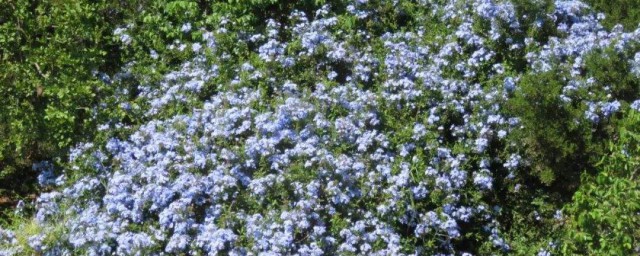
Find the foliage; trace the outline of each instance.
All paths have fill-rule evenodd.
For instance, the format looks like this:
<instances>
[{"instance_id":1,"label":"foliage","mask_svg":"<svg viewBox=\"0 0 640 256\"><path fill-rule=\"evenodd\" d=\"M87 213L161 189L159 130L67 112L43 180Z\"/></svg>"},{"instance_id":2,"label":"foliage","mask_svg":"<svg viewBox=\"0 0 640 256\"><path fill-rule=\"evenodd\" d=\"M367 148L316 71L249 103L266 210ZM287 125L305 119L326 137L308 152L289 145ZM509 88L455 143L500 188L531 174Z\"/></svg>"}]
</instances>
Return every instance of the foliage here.
<instances>
[{"instance_id":1,"label":"foliage","mask_svg":"<svg viewBox=\"0 0 640 256\"><path fill-rule=\"evenodd\" d=\"M560 242L559 250L564 254L578 254L621 255L637 253L640 242L640 217L638 213L640 209L640 181L638 177L640 148L640 134L638 130L640 123L640 114L634 111L629 114L620 130L619 137L616 141L610 142L608 154L602 158L598 165L600 172L594 176L583 174L582 185L574 195L571 203L564 207L565 225Z\"/></svg>"},{"instance_id":2,"label":"foliage","mask_svg":"<svg viewBox=\"0 0 640 256\"><path fill-rule=\"evenodd\" d=\"M617 0L613 1L601 0L587 0L585 2L591 5L596 10L605 14L606 18L603 23L607 28L613 28L617 24L623 25L624 29L629 31L634 30L638 27L640 19L640 11L638 11L640 7L640 1L636 0Z\"/></svg>"},{"instance_id":3,"label":"foliage","mask_svg":"<svg viewBox=\"0 0 640 256\"><path fill-rule=\"evenodd\" d=\"M32 191L35 175L31 169L32 163L64 156L67 148L79 140L90 138L95 126L90 120L93 109L104 95L101 91L106 85L96 74L112 73L119 66L118 47L112 39L112 33L115 25L123 14L123 8L118 8L109 1L49 1L9 0L0 2L0 56L2 63L0 74L0 103L2 107L0 114L0 186L5 190L2 194L10 193L15 190Z\"/></svg>"},{"instance_id":4,"label":"foliage","mask_svg":"<svg viewBox=\"0 0 640 256\"><path fill-rule=\"evenodd\" d=\"M584 106L568 106L563 103L560 96L564 85L562 73L558 69L539 74L528 74L520 79L520 89L512 100L512 113L518 113L522 120L523 129L521 130L522 134L515 136L523 148L527 150L526 155L531 156L533 160L531 170L533 174L538 176L543 183L549 185L556 181L569 189L577 187L576 175L589 167L589 156L598 155L597 151L593 152L588 150L585 144L590 143L592 135L591 125L588 123L581 127L575 120L581 118L584 112Z\"/></svg>"}]
</instances>

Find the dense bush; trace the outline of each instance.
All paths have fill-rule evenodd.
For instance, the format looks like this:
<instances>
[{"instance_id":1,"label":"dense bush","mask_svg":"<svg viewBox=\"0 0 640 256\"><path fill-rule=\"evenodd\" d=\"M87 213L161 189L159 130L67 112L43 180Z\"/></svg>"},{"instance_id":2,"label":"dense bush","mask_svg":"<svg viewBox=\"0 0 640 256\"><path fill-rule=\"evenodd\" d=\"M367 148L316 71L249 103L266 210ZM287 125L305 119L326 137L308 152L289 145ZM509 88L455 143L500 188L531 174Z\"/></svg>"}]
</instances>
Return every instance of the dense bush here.
<instances>
[{"instance_id":1,"label":"dense bush","mask_svg":"<svg viewBox=\"0 0 640 256\"><path fill-rule=\"evenodd\" d=\"M101 100L101 90L105 85L99 78L119 67L118 47L112 34L125 9L105 1L50 1L2 0L0 4L0 56L2 67L0 74L0 147L0 195L5 196L16 191L28 192L32 191L36 175L31 170L34 163L66 155L66 149L79 139L90 137L95 127L91 122L92 110Z\"/></svg>"},{"instance_id":2,"label":"dense bush","mask_svg":"<svg viewBox=\"0 0 640 256\"><path fill-rule=\"evenodd\" d=\"M583 175L583 184L573 196L573 201L565 207L564 216L560 216L559 220L566 222L562 234L560 250L563 254L610 255L628 255L637 253L640 236L640 230L637 228L640 224L640 179L637 174L640 169L640 162L638 158L640 154L640 134L638 129L640 125L640 113L633 111L625 120L620 129L620 137L609 145L609 152L598 164L600 171L597 175Z\"/></svg>"},{"instance_id":3,"label":"dense bush","mask_svg":"<svg viewBox=\"0 0 640 256\"><path fill-rule=\"evenodd\" d=\"M61 121L46 129L69 133L49 139L60 144L44 156L58 156L73 141L68 160L60 160L55 168L47 162L36 162L42 192L34 204L20 203L8 228L0 230L0 243L3 254L88 254L92 255L201 254L377 254L381 255L488 254L630 254L640 248L637 204L626 204L622 198L637 198L637 125L639 113L640 30L629 32L603 27L603 18L582 2L572 1L382 1L186 1L142 1L129 7L103 3L123 12L119 22L107 20L95 38L111 38L101 33L113 33L119 60L108 62L102 44L90 45L97 55L79 55L74 76L58 75L97 88L68 101L91 110L76 130L57 130ZM60 88L85 88L60 79ZM97 78L90 73L94 69L106 73ZM80 16L97 17L90 10ZM21 59L15 65L30 65Z\"/></svg>"},{"instance_id":4,"label":"dense bush","mask_svg":"<svg viewBox=\"0 0 640 256\"><path fill-rule=\"evenodd\" d=\"M640 1L636 0L617 0L613 1L599 0L588 0L587 3L597 10L602 12L607 16L603 23L606 27L611 28L618 24L622 25L627 30L634 30L640 23Z\"/></svg>"}]
</instances>

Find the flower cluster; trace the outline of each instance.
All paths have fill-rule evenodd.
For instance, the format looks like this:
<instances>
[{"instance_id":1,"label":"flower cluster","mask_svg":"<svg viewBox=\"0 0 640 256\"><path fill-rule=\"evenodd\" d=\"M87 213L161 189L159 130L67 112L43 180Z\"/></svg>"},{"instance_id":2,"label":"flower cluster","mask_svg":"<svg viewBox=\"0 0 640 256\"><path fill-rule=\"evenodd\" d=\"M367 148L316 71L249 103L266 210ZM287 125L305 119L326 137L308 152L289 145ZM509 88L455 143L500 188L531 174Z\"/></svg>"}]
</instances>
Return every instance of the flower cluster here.
<instances>
[{"instance_id":1,"label":"flower cluster","mask_svg":"<svg viewBox=\"0 0 640 256\"><path fill-rule=\"evenodd\" d=\"M68 250L94 255L198 254L269 255L319 255L335 253L378 255L461 253L455 246L469 235L499 252L511 249L501 230L499 205L489 198L497 186L504 186L527 162L516 146L507 142L510 134L521 127L518 117L505 114L503 105L518 88L518 74L507 73L498 41L507 45L508 51L524 51L530 69L540 73L558 66L568 66L575 78L562 89L568 102L580 100L570 93L590 84L580 75L581 61L589 52L610 46L624 52L640 33L606 32L584 4L574 1L557 1L551 16L562 36L549 39L547 43L513 37L524 27L540 24L521 24L513 4L487 0L457 1L441 6L422 0L425 12L446 24L447 34L435 36L424 26L377 35L368 30L342 31L339 19L328 5L311 14L294 10L287 19L295 24L286 26L271 18L262 30L245 31L246 44L255 45L248 62L238 63L234 80L213 85L217 92L202 102L200 96L207 83L221 76L217 63L229 58L215 39L229 33L225 28L211 32L201 29L203 41L192 44L193 59L165 75L159 83L139 85L138 101L146 102L144 113L148 120L126 137L113 137L103 144L82 144L72 151L71 168L62 172L69 175L80 169L94 170L38 198L36 219L41 226L58 225L65 228L57 244L42 245L48 231L28 239L33 250L55 254ZM593 99L584 115L595 123L626 107L614 98L601 102ZM369 1L357 1L347 7L346 14L364 22L377 17ZM289 74L301 70L316 70L316 81L299 81ZM189 111L162 117L163 109L189 105ZM54 185L51 169L45 169L39 179L43 185ZM115 32L126 45L133 39L120 28ZM187 21L179 28L184 34L197 29ZM13 244L11 233L0 230L2 241ZM482 79L492 79L497 86L485 86ZM476 30L488 24L489 31Z\"/></svg>"}]
</instances>

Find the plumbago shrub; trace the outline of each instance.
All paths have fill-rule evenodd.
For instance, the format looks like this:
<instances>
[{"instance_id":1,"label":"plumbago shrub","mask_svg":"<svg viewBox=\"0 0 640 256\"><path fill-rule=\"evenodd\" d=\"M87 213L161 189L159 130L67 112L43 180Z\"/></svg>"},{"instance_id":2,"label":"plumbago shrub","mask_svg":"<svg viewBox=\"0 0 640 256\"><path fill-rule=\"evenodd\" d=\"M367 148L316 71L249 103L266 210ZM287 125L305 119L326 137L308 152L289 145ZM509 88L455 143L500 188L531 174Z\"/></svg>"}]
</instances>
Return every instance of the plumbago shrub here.
<instances>
[{"instance_id":1,"label":"plumbago shrub","mask_svg":"<svg viewBox=\"0 0 640 256\"><path fill-rule=\"evenodd\" d=\"M111 95L95 107L95 120L104 120L94 140L78 144L70 151L68 163L58 169L45 168L39 179L44 191L32 205L17 209L15 223L0 231L2 254L161 255L257 254L432 255L591 253L600 252L638 252L637 206L622 207L620 214L629 220L618 225L601 215L586 219L585 212L604 207L583 195L598 194L616 180L590 179L589 175L612 172L611 166L600 162L602 156L619 149L605 147L617 139L619 125L640 109L638 89L640 29L626 32L619 26L607 31L600 23L603 17L579 1L506 2L508 1L379 1L283 3L272 1L206 3L185 1L155 2L115 30L127 63L110 81ZM636 176L624 174L618 178L633 181ZM632 189L634 183L625 181L620 187Z\"/></svg>"}]
</instances>

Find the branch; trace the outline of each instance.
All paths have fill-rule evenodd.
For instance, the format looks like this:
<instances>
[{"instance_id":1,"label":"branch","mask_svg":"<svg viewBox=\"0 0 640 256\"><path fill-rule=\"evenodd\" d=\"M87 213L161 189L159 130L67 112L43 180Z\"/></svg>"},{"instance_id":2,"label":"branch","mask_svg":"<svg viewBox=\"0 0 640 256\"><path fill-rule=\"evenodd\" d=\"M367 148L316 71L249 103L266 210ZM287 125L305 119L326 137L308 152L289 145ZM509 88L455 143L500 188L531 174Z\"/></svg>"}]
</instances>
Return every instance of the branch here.
<instances>
[{"instance_id":1,"label":"branch","mask_svg":"<svg viewBox=\"0 0 640 256\"><path fill-rule=\"evenodd\" d=\"M43 73L40 68L38 64L39 63L34 63L34 67L35 66L37 71L43 78L48 79L49 75L47 73L46 75L44 74Z\"/></svg>"}]
</instances>

